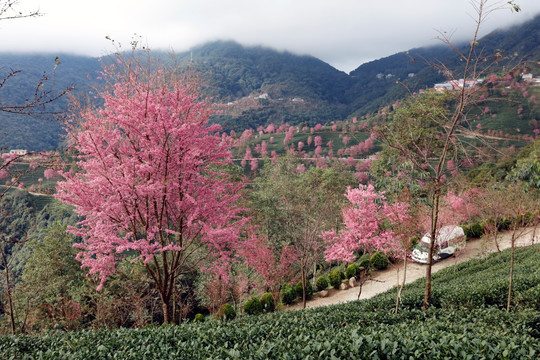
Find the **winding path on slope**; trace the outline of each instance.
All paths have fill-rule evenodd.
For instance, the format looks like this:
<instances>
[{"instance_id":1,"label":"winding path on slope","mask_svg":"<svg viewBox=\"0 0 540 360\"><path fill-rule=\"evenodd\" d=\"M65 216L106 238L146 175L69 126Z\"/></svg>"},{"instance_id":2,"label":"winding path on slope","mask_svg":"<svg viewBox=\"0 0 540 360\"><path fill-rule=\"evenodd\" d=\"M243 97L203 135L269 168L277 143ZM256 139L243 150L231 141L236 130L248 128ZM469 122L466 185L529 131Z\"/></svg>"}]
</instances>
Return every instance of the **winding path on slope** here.
<instances>
[{"instance_id":1,"label":"winding path on slope","mask_svg":"<svg viewBox=\"0 0 540 360\"><path fill-rule=\"evenodd\" d=\"M363 285L361 299L371 298L375 295L386 291L397 285L398 267L401 282L403 275L403 263L390 265L388 269L374 272L369 280ZM489 253L498 251L494 241L483 238L468 241L465 249L461 251L454 256L435 263L432 269L433 273L447 267L473 258L485 257ZM330 290L329 296L324 298L315 296L313 299L307 302L307 308L323 306L357 300L359 286L345 290ZM527 228L518 230L519 237L516 241L516 246L525 246L540 243L540 228ZM406 283L410 283L425 276L426 266L410 261L407 265L407 276ZM511 241L512 231L508 231L500 233L497 240L501 251L511 246ZM301 302L286 308L288 309L302 309L302 303Z\"/></svg>"}]
</instances>

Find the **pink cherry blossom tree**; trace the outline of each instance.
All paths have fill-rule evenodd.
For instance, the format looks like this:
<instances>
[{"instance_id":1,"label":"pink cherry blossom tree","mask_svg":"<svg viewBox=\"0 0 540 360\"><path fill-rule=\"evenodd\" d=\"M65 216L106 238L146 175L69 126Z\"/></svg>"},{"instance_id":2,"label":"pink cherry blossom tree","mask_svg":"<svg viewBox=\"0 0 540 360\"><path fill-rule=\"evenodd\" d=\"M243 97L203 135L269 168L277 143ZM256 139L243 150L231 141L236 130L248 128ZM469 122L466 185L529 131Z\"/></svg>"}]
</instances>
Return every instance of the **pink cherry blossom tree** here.
<instances>
[{"instance_id":1,"label":"pink cherry blossom tree","mask_svg":"<svg viewBox=\"0 0 540 360\"><path fill-rule=\"evenodd\" d=\"M379 251L396 256L402 256L406 262L407 243L403 240L409 235L404 231L405 225L410 219L407 213L409 207L405 204L399 203L388 205L384 193L378 193L373 186L369 184L355 189L348 187L345 196L349 201L350 205L342 209L344 229L340 231L332 230L325 232L321 235L326 242L325 258L328 262L334 260L352 262L356 259L356 251L361 250L368 252ZM359 298L362 290L360 286Z\"/></svg>"},{"instance_id":2,"label":"pink cherry blossom tree","mask_svg":"<svg viewBox=\"0 0 540 360\"><path fill-rule=\"evenodd\" d=\"M344 228L340 233L333 229L322 234L328 245L325 251L325 260L330 261L336 260L350 262L354 261L356 256L355 252L359 250L363 250L367 252L379 251L386 252L392 252L396 247L397 243L390 232L379 227L383 220L383 214L384 204L386 200L383 193L378 193L371 184L353 189L349 187L344 196L349 200L350 205L343 209L343 218Z\"/></svg>"},{"instance_id":3,"label":"pink cherry blossom tree","mask_svg":"<svg viewBox=\"0 0 540 360\"><path fill-rule=\"evenodd\" d=\"M70 171L63 174L65 181L59 183L57 197L66 203L73 205L83 220L70 231L84 239L77 247L81 249L77 257L90 274L97 274L100 279L99 290L110 275L116 272L116 264L126 258L127 254L136 255L135 261L142 261L160 296L165 323L171 322L171 299L174 293L178 276L202 265L217 267L229 261L244 221L239 218L240 209L236 205L241 185L232 183L221 166L230 163L229 143L217 133L219 125L208 125L209 108L189 82L178 77L177 72L153 60L150 67L138 60L119 58L116 66L105 66L102 74L108 84L96 94L104 101L101 107L84 106L75 103L73 116L68 127L69 147L78 154L77 172Z\"/></svg>"},{"instance_id":4,"label":"pink cherry blossom tree","mask_svg":"<svg viewBox=\"0 0 540 360\"><path fill-rule=\"evenodd\" d=\"M285 283L289 283L295 279L296 274L296 270L293 265L297 262L297 255L292 247L287 245L278 250L274 246L270 245L267 238L263 238L257 237L254 233L240 246L239 253L244 259L247 265L256 272L262 283L264 291L271 291L276 301L278 300L281 285Z\"/></svg>"},{"instance_id":5,"label":"pink cherry blossom tree","mask_svg":"<svg viewBox=\"0 0 540 360\"><path fill-rule=\"evenodd\" d=\"M406 283L407 267L409 251L412 245L412 239L420 234L420 227L418 223L418 213L414 212L410 205L412 199L406 199L409 201L397 201L391 204L385 203L382 210L382 215L385 220L385 226L388 231L391 231L394 239L393 246L393 256L403 261L403 281L399 284L399 267L397 267L398 277L398 290L396 298L395 312L398 312L400 302L403 289Z\"/></svg>"}]
</instances>

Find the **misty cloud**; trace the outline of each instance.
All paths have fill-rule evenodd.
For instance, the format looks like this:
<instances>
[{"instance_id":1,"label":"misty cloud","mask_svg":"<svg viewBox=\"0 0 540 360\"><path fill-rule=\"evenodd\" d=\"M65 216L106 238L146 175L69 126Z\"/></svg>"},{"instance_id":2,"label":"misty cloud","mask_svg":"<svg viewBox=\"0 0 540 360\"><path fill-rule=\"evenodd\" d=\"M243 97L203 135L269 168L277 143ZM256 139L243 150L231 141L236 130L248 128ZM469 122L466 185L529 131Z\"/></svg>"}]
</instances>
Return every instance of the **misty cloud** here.
<instances>
[{"instance_id":1,"label":"misty cloud","mask_svg":"<svg viewBox=\"0 0 540 360\"><path fill-rule=\"evenodd\" d=\"M0 22L1 45L0 51L65 52L96 56L103 55L115 50L111 43L105 39L106 34L127 47L135 32L152 48L181 51L207 41L219 39L234 40L247 45L262 45L299 54L313 55L341 70L349 72L364 62L383 57L415 47L437 44L437 31L447 31L457 41L467 39L472 33L474 12L468 0L416 0L400 1L390 0L368 1L350 0L324 1L320 0L230 1L215 0L163 1L151 2L136 0L79 2L70 0L25 0L20 3L26 9L40 8L45 16L38 18L13 20ZM513 14L508 9L494 12L484 24L482 34L486 34L496 28L528 20L540 11L540 3L536 0L519 0L522 12ZM489 3L505 4L505 1Z\"/></svg>"}]
</instances>

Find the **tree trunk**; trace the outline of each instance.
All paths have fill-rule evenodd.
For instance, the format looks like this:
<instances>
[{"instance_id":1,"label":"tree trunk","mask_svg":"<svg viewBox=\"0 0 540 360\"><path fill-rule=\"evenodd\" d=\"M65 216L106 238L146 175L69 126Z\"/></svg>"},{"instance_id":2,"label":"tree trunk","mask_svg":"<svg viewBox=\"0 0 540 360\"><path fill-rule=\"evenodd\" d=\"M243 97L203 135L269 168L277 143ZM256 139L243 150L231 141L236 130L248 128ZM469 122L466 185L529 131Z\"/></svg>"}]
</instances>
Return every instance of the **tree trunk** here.
<instances>
[{"instance_id":1,"label":"tree trunk","mask_svg":"<svg viewBox=\"0 0 540 360\"><path fill-rule=\"evenodd\" d=\"M172 318L170 302L170 297L164 298L162 294L161 298L162 302L163 316L163 322L166 324L168 324L172 322Z\"/></svg>"},{"instance_id":2,"label":"tree trunk","mask_svg":"<svg viewBox=\"0 0 540 360\"><path fill-rule=\"evenodd\" d=\"M439 185L436 185L437 188L434 190L433 199L432 219L431 228L431 236L429 249L428 254L426 273L426 280L425 295L423 303L423 308L425 311L428 307L431 298L431 289L432 285L431 280L433 259L433 255L435 247L437 225L439 212L440 190Z\"/></svg>"},{"instance_id":3,"label":"tree trunk","mask_svg":"<svg viewBox=\"0 0 540 360\"><path fill-rule=\"evenodd\" d=\"M405 248L404 261L404 268L403 281L398 290L396 301L395 313L397 314L399 309L399 305L401 300L401 295L406 282L406 278L407 260L407 251ZM399 284L399 267L398 269L398 286Z\"/></svg>"},{"instance_id":4,"label":"tree trunk","mask_svg":"<svg viewBox=\"0 0 540 360\"><path fill-rule=\"evenodd\" d=\"M510 272L509 285L507 301L507 307L506 311L508 312L510 311L513 280L514 264L515 244L515 227L514 229L514 233L512 234L511 243L511 251L510 268Z\"/></svg>"},{"instance_id":5,"label":"tree trunk","mask_svg":"<svg viewBox=\"0 0 540 360\"><path fill-rule=\"evenodd\" d=\"M9 308L10 320L11 325L12 335L16 335L15 317L14 316L13 301L11 292L11 288L9 278L10 274L9 271L9 267L4 251L4 249L2 249L2 260L4 264L4 269L6 288L6 293L8 301Z\"/></svg>"},{"instance_id":6,"label":"tree trunk","mask_svg":"<svg viewBox=\"0 0 540 360\"><path fill-rule=\"evenodd\" d=\"M302 279L303 297L303 307L305 310L306 306L306 281L307 283L305 267L303 265L302 267Z\"/></svg>"},{"instance_id":7,"label":"tree trunk","mask_svg":"<svg viewBox=\"0 0 540 360\"><path fill-rule=\"evenodd\" d=\"M360 270L359 288L358 297L357 295L357 300L359 300L362 292L362 287L366 280L366 276L367 270L368 269L362 268Z\"/></svg>"}]
</instances>

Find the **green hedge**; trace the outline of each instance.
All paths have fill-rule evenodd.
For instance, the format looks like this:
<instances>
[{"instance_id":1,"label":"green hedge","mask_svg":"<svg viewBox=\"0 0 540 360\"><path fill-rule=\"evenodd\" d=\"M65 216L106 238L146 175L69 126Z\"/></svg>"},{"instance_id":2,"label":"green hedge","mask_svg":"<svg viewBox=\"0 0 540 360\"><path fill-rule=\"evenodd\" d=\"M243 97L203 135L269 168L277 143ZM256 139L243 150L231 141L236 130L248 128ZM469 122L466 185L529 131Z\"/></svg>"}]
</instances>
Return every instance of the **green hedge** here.
<instances>
[{"instance_id":1,"label":"green hedge","mask_svg":"<svg viewBox=\"0 0 540 360\"><path fill-rule=\"evenodd\" d=\"M318 291L326 290L328 288L329 284L328 280L324 276L320 276L322 277L317 278L316 283L316 287Z\"/></svg>"},{"instance_id":2,"label":"green hedge","mask_svg":"<svg viewBox=\"0 0 540 360\"><path fill-rule=\"evenodd\" d=\"M263 307L260 300L256 297L252 297L244 303L243 308L245 314L250 315L257 315L263 312Z\"/></svg>"},{"instance_id":3,"label":"green hedge","mask_svg":"<svg viewBox=\"0 0 540 360\"><path fill-rule=\"evenodd\" d=\"M359 273L359 267L355 264L349 264L347 268L345 274L346 279L351 279L349 278L356 277Z\"/></svg>"},{"instance_id":4,"label":"green hedge","mask_svg":"<svg viewBox=\"0 0 540 360\"><path fill-rule=\"evenodd\" d=\"M218 311L216 315L217 319L222 320L233 320L236 316L236 312L232 305L231 305L227 303L223 305L222 305Z\"/></svg>"},{"instance_id":5,"label":"green hedge","mask_svg":"<svg viewBox=\"0 0 540 360\"><path fill-rule=\"evenodd\" d=\"M308 278L306 285L306 299L308 300L312 298L313 294L313 288L311 283ZM303 299L303 288L302 281L300 281L296 284L296 288L295 286L297 296L299 299Z\"/></svg>"},{"instance_id":6,"label":"green hedge","mask_svg":"<svg viewBox=\"0 0 540 360\"><path fill-rule=\"evenodd\" d=\"M275 302L272 294L268 292L261 295L260 300L262 307L263 312L266 313L274 312L275 310Z\"/></svg>"},{"instance_id":7,"label":"green hedge","mask_svg":"<svg viewBox=\"0 0 540 360\"><path fill-rule=\"evenodd\" d=\"M336 269L330 273L328 277L330 285L335 288L337 289L340 285L343 278L344 280L344 275L342 271L338 269Z\"/></svg>"},{"instance_id":8,"label":"green hedge","mask_svg":"<svg viewBox=\"0 0 540 360\"><path fill-rule=\"evenodd\" d=\"M291 304L295 301L297 297L297 293L295 287L291 285L286 285L283 289L281 293L282 302L287 305Z\"/></svg>"},{"instance_id":9,"label":"green hedge","mask_svg":"<svg viewBox=\"0 0 540 360\"><path fill-rule=\"evenodd\" d=\"M378 270L383 270L387 268L389 264L389 260L388 259L383 253L379 252L375 252L371 257L370 259L371 267L372 267Z\"/></svg>"},{"instance_id":10,"label":"green hedge","mask_svg":"<svg viewBox=\"0 0 540 360\"><path fill-rule=\"evenodd\" d=\"M476 238L480 238L484 235L485 231L483 224L481 224L477 222L474 222L469 225L465 225L461 226L467 239Z\"/></svg>"}]
</instances>

